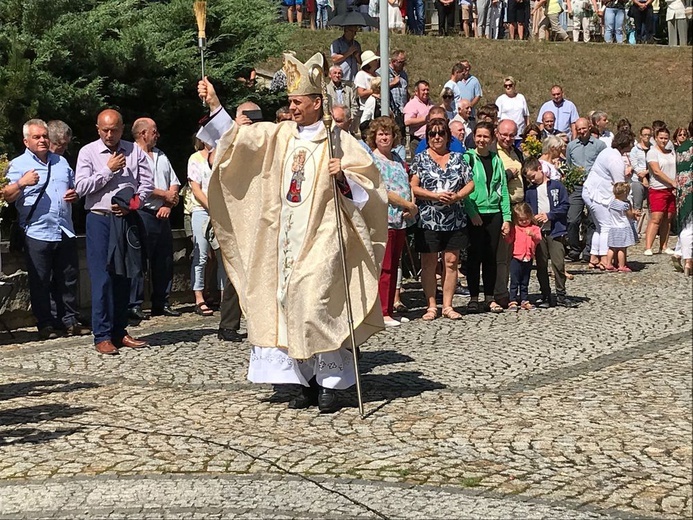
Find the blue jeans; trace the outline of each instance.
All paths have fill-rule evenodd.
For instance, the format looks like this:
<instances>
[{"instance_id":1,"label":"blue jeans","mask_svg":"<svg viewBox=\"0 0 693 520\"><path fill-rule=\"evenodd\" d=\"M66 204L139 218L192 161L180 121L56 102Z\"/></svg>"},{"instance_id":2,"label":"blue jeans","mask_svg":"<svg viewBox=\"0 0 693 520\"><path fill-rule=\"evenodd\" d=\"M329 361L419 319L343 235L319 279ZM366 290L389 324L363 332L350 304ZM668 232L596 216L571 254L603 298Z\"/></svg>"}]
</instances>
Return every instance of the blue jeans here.
<instances>
[{"instance_id":1,"label":"blue jeans","mask_svg":"<svg viewBox=\"0 0 693 520\"><path fill-rule=\"evenodd\" d=\"M424 0L409 0L407 3L407 14L409 30L412 34L420 35L424 34L425 21L424 14Z\"/></svg>"},{"instance_id":2,"label":"blue jeans","mask_svg":"<svg viewBox=\"0 0 693 520\"><path fill-rule=\"evenodd\" d=\"M524 262L513 257L510 262L510 287L509 289L510 301L514 301L519 304L525 301L528 301L528 287L533 263L532 261Z\"/></svg>"},{"instance_id":3,"label":"blue jeans","mask_svg":"<svg viewBox=\"0 0 693 520\"><path fill-rule=\"evenodd\" d=\"M604 12L604 20L605 28L604 39L606 43L611 43L615 32L616 43L622 43L624 38L625 9L610 8L606 8Z\"/></svg>"},{"instance_id":4,"label":"blue jeans","mask_svg":"<svg viewBox=\"0 0 693 520\"><path fill-rule=\"evenodd\" d=\"M130 279L112 273L108 265L108 255L110 228L110 216L99 215L91 212L87 215L86 226L86 243L87 265L91 282L92 304L92 326L95 343L110 340L118 341L126 335L127 317L130 286Z\"/></svg>"}]
</instances>

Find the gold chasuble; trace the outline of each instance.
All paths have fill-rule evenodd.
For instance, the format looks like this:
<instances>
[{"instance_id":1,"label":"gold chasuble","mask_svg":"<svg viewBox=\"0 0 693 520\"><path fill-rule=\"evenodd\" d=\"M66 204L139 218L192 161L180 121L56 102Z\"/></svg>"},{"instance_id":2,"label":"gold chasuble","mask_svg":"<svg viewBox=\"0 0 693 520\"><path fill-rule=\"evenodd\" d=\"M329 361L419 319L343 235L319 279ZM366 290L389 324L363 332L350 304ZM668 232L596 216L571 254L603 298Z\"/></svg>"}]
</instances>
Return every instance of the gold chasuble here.
<instances>
[{"instance_id":1,"label":"gold chasuble","mask_svg":"<svg viewBox=\"0 0 693 520\"><path fill-rule=\"evenodd\" d=\"M300 360L321 352L336 351L348 339L349 333L331 177L326 166L329 160L326 130L320 126L308 139L300 138L295 122L283 122L278 124L260 123L249 126L234 125L220 139L208 193L210 213L227 273L238 293L242 309L246 317L249 343L261 347L285 348L289 357ZM387 237L387 196L378 171L369 155L353 137L341 133L342 168L349 182L359 184L369 197L362 210L350 199L340 194L348 276L357 346L384 326L378 296L378 283Z\"/></svg>"}]
</instances>

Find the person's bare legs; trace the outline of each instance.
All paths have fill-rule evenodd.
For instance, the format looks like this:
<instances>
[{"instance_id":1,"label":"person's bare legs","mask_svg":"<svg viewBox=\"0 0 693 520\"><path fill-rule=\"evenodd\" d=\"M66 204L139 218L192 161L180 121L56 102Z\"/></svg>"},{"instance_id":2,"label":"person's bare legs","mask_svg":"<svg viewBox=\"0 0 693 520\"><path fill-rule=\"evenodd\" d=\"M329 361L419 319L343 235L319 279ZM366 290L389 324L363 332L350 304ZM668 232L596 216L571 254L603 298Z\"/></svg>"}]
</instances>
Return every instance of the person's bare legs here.
<instances>
[{"instance_id":1,"label":"person's bare legs","mask_svg":"<svg viewBox=\"0 0 693 520\"><path fill-rule=\"evenodd\" d=\"M294 19L295 7L293 6L291 6L287 8L287 14L288 22L293 25Z\"/></svg>"},{"instance_id":2,"label":"person's bare legs","mask_svg":"<svg viewBox=\"0 0 693 520\"><path fill-rule=\"evenodd\" d=\"M458 274L459 252L451 251L446 251L444 254L444 274L442 282L443 301L442 302L444 308L453 306L453 298L458 279Z\"/></svg>"},{"instance_id":3,"label":"person's bare legs","mask_svg":"<svg viewBox=\"0 0 693 520\"><path fill-rule=\"evenodd\" d=\"M651 250L653 246L656 236L662 222L664 213L662 212L650 212L649 220L646 231L645 248L647 250Z\"/></svg>"},{"instance_id":4,"label":"person's bare legs","mask_svg":"<svg viewBox=\"0 0 693 520\"><path fill-rule=\"evenodd\" d=\"M296 15L297 23L299 27L300 28L302 24L303 16L302 6L298 5L296 7Z\"/></svg>"},{"instance_id":5,"label":"person's bare legs","mask_svg":"<svg viewBox=\"0 0 693 520\"><path fill-rule=\"evenodd\" d=\"M618 248L617 251L617 255L618 267L627 267L627 249L625 248Z\"/></svg>"},{"instance_id":6,"label":"person's bare legs","mask_svg":"<svg viewBox=\"0 0 693 520\"><path fill-rule=\"evenodd\" d=\"M438 253L421 253L421 284L427 304L427 308L437 308L436 301L436 271L438 260Z\"/></svg>"},{"instance_id":7,"label":"person's bare legs","mask_svg":"<svg viewBox=\"0 0 693 520\"><path fill-rule=\"evenodd\" d=\"M508 26L509 38L510 40L514 40L517 29L517 24L513 23L509 23Z\"/></svg>"},{"instance_id":8,"label":"person's bare legs","mask_svg":"<svg viewBox=\"0 0 693 520\"><path fill-rule=\"evenodd\" d=\"M517 25L518 35L518 39L520 40L524 40L524 35L525 27L524 23L518 23Z\"/></svg>"},{"instance_id":9,"label":"person's bare legs","mask_svg":"<svg viewBox=\"0 0 693 520\"><path fill-rule=\"evenodd\" d=\"M668 248L668 243L671 227L671 221L673 217L673 214L667 213L663 213L662 220L659 228L660 242L660 252L667 248Z\"/></svg>"}]
</instances>

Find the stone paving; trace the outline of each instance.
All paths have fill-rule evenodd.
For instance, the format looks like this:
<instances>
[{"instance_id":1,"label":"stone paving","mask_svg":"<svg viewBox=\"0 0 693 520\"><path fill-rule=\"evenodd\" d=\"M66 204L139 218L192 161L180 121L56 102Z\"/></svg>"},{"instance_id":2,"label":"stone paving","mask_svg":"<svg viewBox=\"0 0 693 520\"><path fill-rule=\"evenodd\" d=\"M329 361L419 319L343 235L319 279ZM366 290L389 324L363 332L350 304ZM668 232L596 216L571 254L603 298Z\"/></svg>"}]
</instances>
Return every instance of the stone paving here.
<instances>
[{"instance_id":1,"label":"stone paving","mask_svg":"<svg viewBox=\"0 0 693 520\"><path fill-rule=\"evenodd\" d=\"M530 312L470 315L457 322L441 319L428 323L421 321L423 299L413 284L403 298L414 307L411 323L379 333L364 346L361 367L367 417L360 419L353 390L343 396L344 408L333 415L319 415L315 409L296 411L285 406L295 390L247 383L248 344L223 343L216 338L217 317L155 318L130 331L156 346L111 358L97 355L89 338L30 341L36 335L19 331L16 342L0 345L0 518L549 518L553 519L692 518L692 310L691 281L673 272L667 256L644 257L634 253L633 260L642 270L632 274L605 274L584 270L584 264L568 266L576 275L567 289L582 302L577 309L555 308Z\"/></svg>"}]
</instances>

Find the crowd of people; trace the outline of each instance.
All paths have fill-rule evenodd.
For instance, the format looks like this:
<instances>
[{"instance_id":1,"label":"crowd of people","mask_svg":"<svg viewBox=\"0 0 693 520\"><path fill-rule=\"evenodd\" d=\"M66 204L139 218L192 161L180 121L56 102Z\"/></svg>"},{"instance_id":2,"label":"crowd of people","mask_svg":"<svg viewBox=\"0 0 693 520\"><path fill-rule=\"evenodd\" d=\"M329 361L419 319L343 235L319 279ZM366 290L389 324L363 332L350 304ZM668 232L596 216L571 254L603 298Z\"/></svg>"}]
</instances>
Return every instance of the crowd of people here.
<instances>
[{"instance_id":1,"label":"crowd of people","mask_svg":"<svg viewBox=\"0 0 693 520\"><path fill-rule=\"evenodd\" d=\"M334 123L343 132L356 136L379 170L388 194L388 239L378 286L385 325L397 326L408 319L400 294L402 254L410 245L416 250L426 307L423 320L463 317L453 305L454 294L469 295L466 313L577 305L568 295L566 262L586 261L591 270L631 272L626 250L642 237L646 255L671 254L678 269L692 273L691 226L690 126L670 131L662 120L640 128L635 136L628 120L620 120L612 134L607 113L597 109L584 118L556 84L534 120L513 76L503 78L503 94L492 103L483 103L483 89L468 60L454 63L438 103L433 103L428 80L409 84L406 52L395 50L384 68L373 51L361 51L354 28L346 27L343 36L333 42L325 81ZM85 199L88 268L92 287L92 330L99 353L116 354L119 347L145 346L127 333L128 320L148 319L143 310L146 272L151 280L151 315L179 316L168 302L174 270L170 210L182 200L193 245L190 277L197 315L212 316L216 310L205 300L210 289L220 291L222 306L221 338L240 342L238 296L224 268L209 210L210 181L217 151L214 145L196 137L183 188L166 155L156 147L159 134L153 119L139 118L130 127L134 142L123 141L124 123L118 111L104 110L97 118L98 139L80 150L74 171L62 156L72 136L65 122L32 119L23 126L26 153L12 160L3 197L16 204L30 284L32 309L42 338L90 333L80 322L77 306L77 251L70 206L81 197ZM237 107L234 122L247 127L263 119L260 106L248 101ZM390 91L390 116L383 116L379 93L386 84ZM296 173L288 198L299 201L304 174ZM539 299L529 298L528 285L534 267L540 287ZM290 106L278 110L275 122L296 119ZM284 69L273 80L274 90L287 89ZM678 248L668 246L672 226L679 228ZM301 157L296 158L295 172L302 171ZM215 259L212 276L206 266ZM438 310L439 285L443 308Z\"/></svg>"},{"instance_id":2,"label":"crowd of people","mask_svg":"<svg viewBox=\"0 0 693 520\"><path fill-rule=\"evenodd\" d=\"M548 39L590 42L594 39L619 43L654 43L659 36L659 26L671 46L688 45L693 9L689 0L435 0L434 5L437 16L437 35L444 36L458 34L470 37L497 39ZM300 27L305 19L307 26L314 30L326 28L332 17L355 9L376 19L381 16L378 0L281 0L284 18L290 23L297 22ZM425 34L426 20L431 18L424 0L388 0L388 26L390 30L418 35Z\"/></svg>"},{"instance_id":3,"label":"crowd of people","mask_svg":"<svg viewBox=\"0 0 693 520\"><path fill-rule=\"evenodd\" d=\"M191 288L195 298L195 313L208 317L215 312L205 299L206 279L222 292L219 338L237 342L247 337L252 346L248 378L255 383L300 384L304 391L289 407L319 406L321 413L338 410L336 392L355 383L355 347L384 326L396 327L412 318L401 299L401 259L411 243L418 256L425 307L421 320L460 319L466 313L524 311L553 306L574 307L579 303L568 295L566 261L585 261L590 269L629 274L628 248L639 239L646 214L645 255L669 253L686 276L693 274L693 125L671 132L662 120L640 128L636 137L628 120L620 120L612 134L607 114L597 109L584 118L556 84L534 120L513 76L503 78L504 94L493 103L482 103L483 91L467 60L453 64L439 104L432 102L428 80L409 85L405 51L393 51L386 69L373 51L362 52L349 28L332 44L331 64L319 53L304 63L285 53L285 67L272 80L275 90L285 89L290 103L276 112L275 124L265 124L261 108L253 102L240 103L233 118L224 108L207 78L199 82L198 93L211 111L201 122L187 167L187 185L183 188L167 157L157 146L159 135L155 120L140 117L131 125L132 142L123 139L125 127L121 113L108 108L97 115L98 139L80 148L74 170L63 155L72 136L65 122L31 119L23 125L25 153L11 160L2 197L16 205L19 217L15 246L24 250L34 314L41 339L92 333L97 353L116 356L122 348L143 348L147 343L128 334L128 319L142 319L146 272L151 280L151 316L179 316L169 303L173 271L171 211L182 199L192 234ZM77 305L78 263L71 206L80 198L85 201L87 266L91 284L91 330L80 322ZM378 92L385 87L391 91L390 115L384 115ZM322 118L328 109L336 127L330 140ZM528 291L533 270L541 292L535 299ZM674 221L678 227L677 248L669 249L669 237ZM466 310L454 305L454 294L468 295ZM205 276L206 266L216 256L216 275ZM247 335L240 333L241 307L246 316Z\"/></svg>"}]
</instances>

